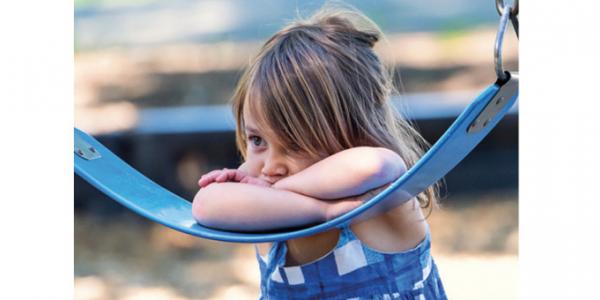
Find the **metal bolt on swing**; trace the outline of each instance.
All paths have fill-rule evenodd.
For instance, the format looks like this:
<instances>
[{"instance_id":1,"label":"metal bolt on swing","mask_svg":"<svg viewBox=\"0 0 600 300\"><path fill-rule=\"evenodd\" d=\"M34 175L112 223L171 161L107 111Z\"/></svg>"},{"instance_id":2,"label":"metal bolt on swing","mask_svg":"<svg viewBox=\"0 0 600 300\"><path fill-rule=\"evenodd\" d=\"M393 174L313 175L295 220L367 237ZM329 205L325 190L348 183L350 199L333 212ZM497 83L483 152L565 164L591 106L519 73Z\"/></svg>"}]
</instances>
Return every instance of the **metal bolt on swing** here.
<instances>
[{"instance_id":1,"label":"metal bolt on swing","mask_svg":"<svg viewBox=\"0 0 600 300\"><path fill-rule=\"evenodd\" d=\"M74 142L74 152L82 158L86 159L87 160L92 160L96 159L101 158L101 156L99 152L92 146L81 138L76 136Z\"/></svg>"}]
</instances>

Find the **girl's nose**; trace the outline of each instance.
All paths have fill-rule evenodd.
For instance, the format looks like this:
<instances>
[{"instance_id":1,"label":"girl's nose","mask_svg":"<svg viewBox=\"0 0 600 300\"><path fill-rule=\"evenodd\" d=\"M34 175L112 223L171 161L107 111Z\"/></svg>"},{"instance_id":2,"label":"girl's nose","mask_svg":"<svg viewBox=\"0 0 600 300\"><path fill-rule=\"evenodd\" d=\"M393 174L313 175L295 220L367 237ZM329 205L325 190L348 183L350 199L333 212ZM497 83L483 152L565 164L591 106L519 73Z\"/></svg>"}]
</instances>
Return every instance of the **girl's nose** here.
<instances>
[{"instance_id":1,"label":"girl's nose","mask_svg":"<svg viewBox=\"0 0 600 300\"><path fill-rule=\"evenodd\" d=\"M288 172L288 169L284 161L281 157L275 157L271 156L265 161L262 170L262 175L269 178L276 179L286 176Z\"/></svg>"}]
</instances>

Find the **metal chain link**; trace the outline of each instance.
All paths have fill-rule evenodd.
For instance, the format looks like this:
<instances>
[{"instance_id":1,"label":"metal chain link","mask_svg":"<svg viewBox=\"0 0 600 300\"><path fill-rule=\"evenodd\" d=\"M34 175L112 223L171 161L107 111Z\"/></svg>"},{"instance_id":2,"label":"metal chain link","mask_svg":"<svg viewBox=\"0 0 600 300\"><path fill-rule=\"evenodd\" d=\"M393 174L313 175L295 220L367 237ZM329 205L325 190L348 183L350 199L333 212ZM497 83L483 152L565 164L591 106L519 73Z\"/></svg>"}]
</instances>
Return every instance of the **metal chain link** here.
<instances>
[{"instance_id":1,"label":"metal chain link","mask_svg":"<svg viewBox=\"0 0 600 300\"><path fill-rule=\"evenodd\" d=\"M509 17L513 26L514 29L517 36L518 39L519 37L519 24L518 20L519 6L519 2L518 0L514 0L512 5L511 6ZM506 0L496 0L496 9L500 16L502 16L505 8L507 6L504 1Z\"/></svg>"},{"instance_id":2,"label":"metal chain link","mask_svg":"<svg viewBox=\"0 0 600 300\"><path fill-rule=\"evenodd\" d=\"M502 16L505 6L504 0L496 0L496 8L499 15ZM519 2L518 0L514 0L512 5L512 8L510 12L511 15L517 16L519 11Z\"/></svg>"},{"instance_id":3,"label":"metal chain link","mask_svg":"<svg viewBox=\"0 0 600 300\"><path fill-rule=\"evenodd\" d=\"M507 81L508 77L503 68L502 59L502 47L504 38L504 34L507 28L510 12L504 9L503 8L496 39L494 49L494 55L495 69L497 77L500 81ZM511 8L510 4L505 6L505 8Z\"/></svg>"}]
</instances>

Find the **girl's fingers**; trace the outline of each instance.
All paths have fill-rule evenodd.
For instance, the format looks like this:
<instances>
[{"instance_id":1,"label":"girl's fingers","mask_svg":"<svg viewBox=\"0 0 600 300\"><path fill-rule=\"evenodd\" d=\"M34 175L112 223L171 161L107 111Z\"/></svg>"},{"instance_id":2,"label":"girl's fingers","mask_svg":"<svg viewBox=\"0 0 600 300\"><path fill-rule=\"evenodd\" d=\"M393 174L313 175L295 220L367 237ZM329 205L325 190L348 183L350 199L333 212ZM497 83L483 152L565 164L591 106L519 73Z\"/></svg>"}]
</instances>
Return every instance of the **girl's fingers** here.
<instances>
[{"instance_id":1,"label":"girl's fingers","mask_svg":"<svg viewBox=\"0 0 600 300\"><path fill-rule=\"evenodd\" d=\"M199 180L198 184L202 187L204 187L210 184L211 183L215 182L216 178L220 176L223 172L225 170L214 170L202 176Z\"/></svg>"},{"instance_id":2,"label":"girl's fingers","mask_svg":"<svg viewBox=\"0 0 600 300\"><path fill-rule=\"evenodd\" d=\"M240 182L246 178L247 178L247 174L243 171L239 170L236 170L234 178L235 181Z\"/></svg>"},{"instance_id":3,"label":"girl's fingers","mask_svg":"<svg viewBox=\"0 0 600 300\"><path fill-rule=\"evenodd\" d=\"M236 177L237 170L233 169L224 169L220 175L216 177L215 181L219 182L234 181L235 181Z\"/></svg>"},{"instance_id":4,"label":"girl's fingers","mask_svg":"<svg viewBox=\"0 0 600 300\"><path fill-rule=\"evenodd\" d=\"M198 183L200 187L205 187L211 183L215 181L211 179L213 178L201 178Z\"/></svg>"},{"instance_id":5,"label":"girl's fingers","mask_svg":"<svg viewBox=\"0 0 600 300\"><path fill-rule=\"evenodd\" d=\"M228 171L228 180L233 181L239 181L238 178L238 171L235 169L233 169Z\"/></svg>"},{"instance_id":6,"label":"girl's fingers","mask_svg":"<svg viewBox=\"0 0 600 300\"><path fill-rule=\"evenodd\" d=\"M241 182L245 177L246 179L247 175L245 172L239 170L233 169L227 171L227 180L238 182Z\"/></svg>"},{"instance_id":7,"label":"girl's fingers","mask_svg":"<svg viewBox=\"0 0 600 300\"><path fill-rule=\"evenodd\" d=\"M223 169L221 170L214 170L204 175L199 179L198 183L200 187L205 187L210 184L214 182L221 182L232 181L241 182L243 179L248 177L246 173L243 171L235 169Z\"/></svg>"},{"instance_id":8,"label":"girl's fingers","mask_svg":"<svg viewBox=\"0 0 600 300\"><path fill-rule=\"evenodd\" d=\"M215 178L216 183L217 182L223 182L227 181L227 180L229 176L227 172L224 172L220 174Z\"/></svg>"},{"instance_id":9,"label":"girl's fingers","mask_svg":"<svg viewBox=\"0 0 600 300\"><path fill-rule=\"evenodd\" d=\"M209 180L207 175L203 175L198 181L198 185L201 187L205 187L208 184Z\"/></svg>"},{"instance_id":10,"label":"girl's fingers","mask_svg":"<svg viewBox=\"0 0 600 300\"><path fill-rule=\"evenodd\" d=\"M218 182L223 182L227 180L228 176L228 170L226 169L222 169L219 174L215 177L215 181Z\"/></svg>"},{"instance_id":11,"label":"girl's fingers","mask_svg":"<svg viewBox=\"0 0 600 300\"><path fill-rule=\"evenodd\" d=\"M201 179L203 178L209 180L219 174L222 170L214 170L202 176Z\"/></svg>"}]
</instances>

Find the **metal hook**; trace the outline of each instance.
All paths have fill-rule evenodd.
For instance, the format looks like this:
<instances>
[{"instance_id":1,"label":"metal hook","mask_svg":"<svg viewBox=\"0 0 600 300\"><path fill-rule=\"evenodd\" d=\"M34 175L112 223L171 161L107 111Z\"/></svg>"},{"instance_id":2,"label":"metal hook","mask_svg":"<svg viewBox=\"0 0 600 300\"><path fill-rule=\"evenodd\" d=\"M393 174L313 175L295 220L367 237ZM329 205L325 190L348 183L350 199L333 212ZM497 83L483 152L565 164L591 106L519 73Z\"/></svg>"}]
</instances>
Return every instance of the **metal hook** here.
<instances>
[{"instance_id":1,"label":"metal hook","mask_svg":"<svg viewBox=\"0 0 600 300\"><path fill-rule=\"evenodd\" d=\"M503 68L502 61L502 46L504 38L504 34L507 28L508 21L511 9L511 5L506 5L503 10L501 17L499 26L496 38L494 50L494 54L495 68L498 79L503 82L507 80L507 76L508 77Z\"/></svg>"}]
</instances>

